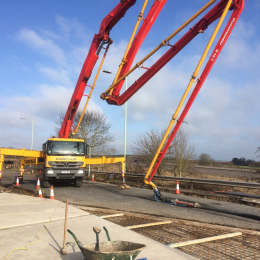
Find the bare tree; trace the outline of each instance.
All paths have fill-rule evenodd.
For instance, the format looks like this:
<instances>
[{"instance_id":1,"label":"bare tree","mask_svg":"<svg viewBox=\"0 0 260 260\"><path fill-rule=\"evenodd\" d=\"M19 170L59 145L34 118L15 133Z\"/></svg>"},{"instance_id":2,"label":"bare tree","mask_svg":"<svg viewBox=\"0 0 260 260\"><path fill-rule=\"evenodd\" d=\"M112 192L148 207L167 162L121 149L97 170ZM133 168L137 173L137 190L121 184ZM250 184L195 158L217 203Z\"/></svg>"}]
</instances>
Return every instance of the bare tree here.
<instances>
[{"instance_id":1,"label":"bare tree","mask_svg":"<svg viewBox=\"0 0 260 260\"><path fill-rule=\"evenodd\" d=\"M138 138L135 142L135 151L140 155L151 155L155 153L160 143L161 135L161 133L154 131L156 130L152 130L148 132Z\"/></svg>"},{"instance_id":2,"label":"bare tree","mask_svg":"<svg viewBox=\"0 0 260 260\"><path fill-rule=\"evenodd\" d=\"M175 161L175 165L174 172L175 176L177 176L181 177L183 173L184 172L188 170L191 166L193 160L195 156L194 147L189 144L187 135L185 133L183 129L179 129L179 130L175 137L173 141L172 148L171 146L172 151L171 153Z\"/></svg>"},{"instance_id":3,"label":"bare tree","mask_svg":"<svg viewBox=\"0 0 260 260\"><path fill-rule=\"evenodd\" d=\"M205 153L202 153L199 157L199 164L202 165L211 165L213 162L214 161L209 154Z\"/></svg>"},{"instance_id":4,"label":"bare tree","mask_svg":"<svg viewBox=\"0 0 260 260\"><path fill-rule=\"evenodd\" d=\"M145 164L145 165L149 165L153 158L156 152L161 141L162 135L162 133L154 130L150 130L143 135L139 136L133 145L133 150L136 154L140 156ZM162 165L160 165L160 167L158 169L158 174L162 173L161 172Z\"/></svg>"},{"instance_id":5,"label":"bare tree","mask_svg":"<svg viewBox=\"0 0 260 260\"><path fill-rule=\"evenodd\" d=\"M113 141L113 137L109 132L111 126L109 124L104 114L94 111L87 111L84 115L80 125L78 131L75 135L70 134L70 137L79 138L84 139L89 146L92 154L97 154L95 155L104 154L111 154L115 152L115 150L109 146L109 143ZM73 127L75 128L79 121L81 113L80 112L76 114L75 119L73 123ZM59 115L59 121L62 122L63 120L63 115Z\"/></svg>"},{"instance_id":6,"label":"bare tree","mask_svg":"<svg viewBox=\"0 0 260 260\"><path fill-rule=\"evenodd\" d=\"M187 170L191 166L191 161L194 157L194 149L189 145L187 137L183 130L179 130L173 142L170 146L166 156L169 159L166 161L174 161L174 175L181 176L183 172ZM146 163L150 163L152 160L161 142L164 133L152 130L146 133L138 138L134 144L134 150L137 154L142 156L145 160ZM165 164L165 159L158 169L158 174L161 174Z\"/></svg>"},{"instance_id":7,"label":"bare tree","mask_svg":"<svg viewBox=\"0 0 260 260\"><path fill-rule=\"evenodd\" d=\"M260 147L258 147L256 151L256 152L260 158Z\"/></svg>"}]
</instances>

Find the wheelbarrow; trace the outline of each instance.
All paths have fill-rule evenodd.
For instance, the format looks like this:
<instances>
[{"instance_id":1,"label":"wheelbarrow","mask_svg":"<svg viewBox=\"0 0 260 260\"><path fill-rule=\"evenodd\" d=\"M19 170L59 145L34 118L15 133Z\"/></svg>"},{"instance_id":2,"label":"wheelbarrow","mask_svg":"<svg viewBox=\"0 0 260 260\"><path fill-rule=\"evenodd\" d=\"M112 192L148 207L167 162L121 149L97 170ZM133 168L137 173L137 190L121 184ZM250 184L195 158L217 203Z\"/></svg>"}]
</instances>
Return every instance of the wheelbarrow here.
<instances>
[{"instance_id":1,"label":"wheelbarrow","mask_svg":"<svg viewBox=\"0 0 260 260\"><path fill-rule=\"evenodd\" d=\"M88 244L89 245L84 245L80 242L72 231L68 229L67 231L71 234L81 251L83 255L85 260L132 260L136 259L137 255L142 251L145 246L144 244L135 243L126 241L110 241L110 237L106 228L104 226L108 240L109 241L100 243L99 242L98 232L100 234L101 228L97 233L96 228L92 228L96 234L96 239L97 237L96 243Z\"/></svg>"}]
</instances>

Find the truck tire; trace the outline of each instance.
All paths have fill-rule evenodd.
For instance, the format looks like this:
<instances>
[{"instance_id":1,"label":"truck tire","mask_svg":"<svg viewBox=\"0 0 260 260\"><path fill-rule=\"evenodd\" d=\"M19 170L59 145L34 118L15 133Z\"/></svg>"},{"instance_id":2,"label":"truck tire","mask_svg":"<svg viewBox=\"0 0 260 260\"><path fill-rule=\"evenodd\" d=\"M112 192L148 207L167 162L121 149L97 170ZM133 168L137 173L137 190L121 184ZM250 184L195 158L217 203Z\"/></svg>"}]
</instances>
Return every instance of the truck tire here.
<instances>
[{"instance_id":1,"label":"truck tire","mask_svg":"<svg viewBox=\"0 0 260 260\"><path fill-rule=\"evenodd\" d=\"M75 187L81 187L81 186L83 182L83 178L75 178L75 179L74 183Z\"/></svg>"},{"instance_id":2,"label":"truck tire","mask_svg":"<svg viewBox=\"0 0 260 260\"><path fill-rule=\"evenodd\" d=\"M50 182L43 177L43 179L41 181L43 188L49 188L50 186Z\"/></svg>"}]
</instances>

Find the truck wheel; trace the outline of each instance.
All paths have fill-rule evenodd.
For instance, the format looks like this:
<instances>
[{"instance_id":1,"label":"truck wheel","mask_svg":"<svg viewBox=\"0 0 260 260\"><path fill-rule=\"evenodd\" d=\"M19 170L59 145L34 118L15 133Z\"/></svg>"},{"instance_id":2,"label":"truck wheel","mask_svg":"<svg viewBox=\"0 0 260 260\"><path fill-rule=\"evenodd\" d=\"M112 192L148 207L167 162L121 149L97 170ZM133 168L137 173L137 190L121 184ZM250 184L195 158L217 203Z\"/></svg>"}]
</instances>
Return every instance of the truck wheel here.
<instances>
[{"instance_id":1,"label":"truck wheel","mask_svg":"<svg viewBox=\"0 0 260 260\"><path fill-rule=\"evenodd\" d=\"M49 188L50 186L50 182L48 181L44 178L43 177L42 184L43 188Z\"/></svg>"},{"instance_id":2,"label":"truck wheel","mask_svg":"<svg viewBox=\"0 0 260 260\"><path fill-rule=\"evenodd\" d=\"M75 187L81 187L83 180L82 178L76 178L74 182Z\"/></svg>"}]
</instances>

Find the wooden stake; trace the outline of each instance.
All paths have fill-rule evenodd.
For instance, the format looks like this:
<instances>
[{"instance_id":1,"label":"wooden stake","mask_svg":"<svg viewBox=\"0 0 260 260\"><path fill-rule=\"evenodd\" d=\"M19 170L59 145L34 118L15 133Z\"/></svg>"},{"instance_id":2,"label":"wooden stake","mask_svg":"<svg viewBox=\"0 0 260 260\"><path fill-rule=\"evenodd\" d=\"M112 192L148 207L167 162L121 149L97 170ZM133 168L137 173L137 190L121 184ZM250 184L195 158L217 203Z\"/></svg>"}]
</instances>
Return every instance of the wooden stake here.
<instances>
[{"instance_id":1,"label":"wooden stake","mask_svg":"<svg viewBox=\"0 0 260 260\"><path fill-rule=\"evenodd\" d=\"M167 224L171 224L173 222L171 221L166 221L162 222L157 222L144 224L136 225L128 226L125 228L130 229L134 229L146 227L161 225Z\"/></svg>"},{"instance_id":2,"label":"wooden stake","mask_svg":"<svg viewBox=\"0 0 260 260\"><path fill-rule=\"evenodd\" d=\"M124 216L124 214L122 213L117 213L119 214L106 215L99 217L103 219L117 217Z\"/></svg>"},{"instance_id":3,"label":"wooden stake","mask_svg":"<svg viewBox=\"0 0 260 260\"><path fill-rule=\"evenodd\" d=\"M66 251L66 238L67 230L68 214L68 200L66 200L65 211L64 227L64 234L63 245L63 249L62 247L61 252L64 256L65 255L69 252Z\"/></svg>"},{"instance_id":4,"label":"wooden stake","mask_svg":"<svg viewBox=\"0 0 260 260\"><path fill-rule=\"evenodd\" d=\"M176 243L167 245L170 247L173 248L183 247L184 246L196 244L208 242L217 240L229 238L237 236L241 236L242 234L242 232L234 232L236 233L232 233L216 236L200 239L192 240L184 242Z\"/></svg>"}]
</instances>

